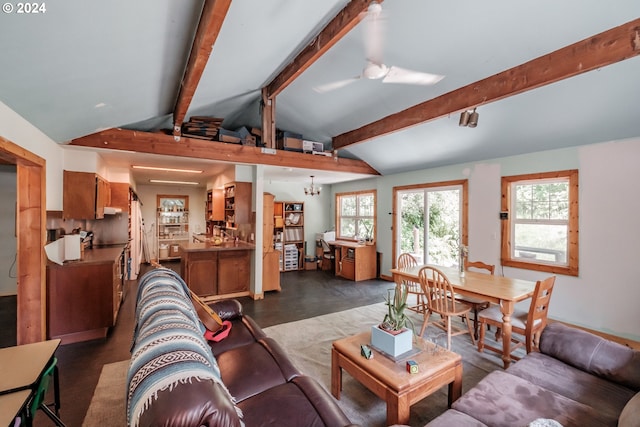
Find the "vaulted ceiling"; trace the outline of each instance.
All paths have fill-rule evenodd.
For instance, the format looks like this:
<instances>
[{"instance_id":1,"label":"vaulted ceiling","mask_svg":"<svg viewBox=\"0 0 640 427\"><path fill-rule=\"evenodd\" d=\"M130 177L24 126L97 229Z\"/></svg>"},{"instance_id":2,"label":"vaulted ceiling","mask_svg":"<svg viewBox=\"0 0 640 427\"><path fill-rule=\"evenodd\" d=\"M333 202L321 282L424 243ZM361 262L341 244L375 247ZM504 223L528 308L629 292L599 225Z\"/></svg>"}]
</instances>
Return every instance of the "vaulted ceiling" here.
<instances>
[{"instance_id":1,"label":"vaulted ceiling","mask_svg":"<svg viewBox=\"0 0 640 427\"><path fill-rule=\"evenodd\" d=\"M156 165L177 163L176 156L188 156L181 163L210 165L225 160L247 163L267 163L266 176L282 177L282 169L299 167L301 176L316 168L321 182L336 182L376 173L385 174L640 136L636 101L640 88L640 3L634 0L618 0L613 4L595 0L542 0L526 7L510 0L473 1L387 0L381 4L385 13L384 63L446 76L432 86L385 84L378 80L361 79L331 92L317 93L314 87L361 74L365 61L363 26L356 17L368 6L368 0L327 0L312 2L289 0L126 1L68 0L46 4L46 12L31 14L4 13L0 15L0 100L57 142L121 150L118 156L101 149L104 159L121 164L145 161ZM274 156L244 147L185 139L177 143L171 135L156 133L194 115L221 117L225 128L244 126L263 127L261 102L272 100L275 126L339 149L337 159L281 152ZM480 116L477 128L458 127L459 112L476 106ZM166 154L162 156L136 155L130 151ZM296 179L293 173L281 179Z\"/></svg>"}]
</instances>

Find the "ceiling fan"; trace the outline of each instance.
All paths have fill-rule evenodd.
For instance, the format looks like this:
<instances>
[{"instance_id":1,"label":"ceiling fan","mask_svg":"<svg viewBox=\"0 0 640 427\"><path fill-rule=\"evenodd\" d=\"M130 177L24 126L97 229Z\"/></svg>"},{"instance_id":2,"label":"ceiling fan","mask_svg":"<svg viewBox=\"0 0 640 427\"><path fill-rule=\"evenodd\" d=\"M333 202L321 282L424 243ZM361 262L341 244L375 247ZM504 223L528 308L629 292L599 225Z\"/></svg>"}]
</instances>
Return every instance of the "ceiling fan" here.
<instances>
[{"instance_id":1,"label":"ceiling fan","mask_svg":"<svg viewBox=\"0 0 640 427\"><path fill-rule=\"evenodd\" d=\"M363 78L374 80L382 80L382 83L392 83L426 85L432 85L442 80L445 76L410 70L395 66L388 66L384 64L382 57L384 30L384 18L381 4L374 0L370 4L364 18L364 38L366 59L366 63L360 75L348 79L331 82L323 85L317 86L312 89L319 93L324 93L344 87Z\"/></svg>"}]
</instances>

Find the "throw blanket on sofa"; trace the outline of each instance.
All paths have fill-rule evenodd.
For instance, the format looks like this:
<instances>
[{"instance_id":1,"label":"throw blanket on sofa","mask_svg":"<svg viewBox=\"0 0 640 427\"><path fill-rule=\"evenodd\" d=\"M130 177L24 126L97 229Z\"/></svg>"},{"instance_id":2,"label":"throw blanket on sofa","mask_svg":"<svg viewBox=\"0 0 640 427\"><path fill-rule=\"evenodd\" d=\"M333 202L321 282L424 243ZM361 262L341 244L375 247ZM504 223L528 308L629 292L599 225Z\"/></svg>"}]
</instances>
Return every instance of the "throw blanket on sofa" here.
<instances>
[{"instance_id":1,"label":"throw blanket on sofa","mask_svg":"<svg viewBox=\"0 0 640 427\"><path fill-rule=\"evenodd\" d=\"M146 274L140 279L136 304L136 322L133 339L132 356L127 379L129 386L127 397L127 418L129 426L137 426L140 416L161 390L170 389L180 383L196 381L213 381L219 384L226 390L220 378L220 372L216 361L203 335L204 329L190 300L188 288L179 275L169 269L156 269Z\"/></svg>"}]
</instances>

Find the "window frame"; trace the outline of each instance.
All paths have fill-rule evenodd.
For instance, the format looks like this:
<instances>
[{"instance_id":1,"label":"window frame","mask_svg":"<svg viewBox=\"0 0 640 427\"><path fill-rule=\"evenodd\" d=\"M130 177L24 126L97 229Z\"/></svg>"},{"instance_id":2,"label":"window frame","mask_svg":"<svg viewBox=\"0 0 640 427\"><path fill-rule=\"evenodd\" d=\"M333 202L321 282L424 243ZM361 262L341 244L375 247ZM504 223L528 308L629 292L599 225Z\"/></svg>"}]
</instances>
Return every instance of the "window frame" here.
<instances>
[{"instance_id":1,"label":"window frame","mask_svg":"<svg viewBox=\"0 0 640 427\"><path fill-rule=\"evenodd\" d=\"M396 267L397 259L400 254L398 253L397 230L399 226L400 214L397 210L399 194L404 191L417 190L430 190L434 189L458 186L462 186L461 193L462 200L461 207L461 224L460 237L463 245L468 246L469 214L469 182L467 178L460 180L455 180L416 184L393 187L393 200L392 221L393 225L392 232L392 264L394 268Z\"/></svg>"},{"instance_id":2,"label":"window frame","mask_svg":"<svg viewBox=\"0 0 640 427\"><path fill-rule=\"evenodd\" d=\"M578 169L510 176L503 176L501 180L501 230L502 234L501 249L501 265L511 267L574 276L579 276L579 180ZM567 238L568 240L566 265L560 265L535 261L524 261L512 258L512 238L511 234L513 226L511 207L512 203L512 184L519 182L535 183L537 181L548 181L555 179L569 179L569 205ZM502 217L506 214L506 218Z\"/></svg>"},{"instance_id":3,"label":"window frame","mask_svg":"<svg viewBox=\"0 0 640 427\"><path fill-rule=\"evenodd\" d=\"M353 217L347 217L350 218L355 218L356 222L360 218L373 218L373 227L372 238L374 243L376 242L377 228L377 190L374 189L370 190L366 190L338 193L335 194L335 199L336 239L351 241L356 241L356 237L345 237L341 235L341 222L342 218L340 206L340 199L343 197L349 197L354 196L357 198L361 195L373 195L373 217L369 216L361 216L357 215ZM357 207L358 203L356 203Z\"/></svg>"}]
</instances>

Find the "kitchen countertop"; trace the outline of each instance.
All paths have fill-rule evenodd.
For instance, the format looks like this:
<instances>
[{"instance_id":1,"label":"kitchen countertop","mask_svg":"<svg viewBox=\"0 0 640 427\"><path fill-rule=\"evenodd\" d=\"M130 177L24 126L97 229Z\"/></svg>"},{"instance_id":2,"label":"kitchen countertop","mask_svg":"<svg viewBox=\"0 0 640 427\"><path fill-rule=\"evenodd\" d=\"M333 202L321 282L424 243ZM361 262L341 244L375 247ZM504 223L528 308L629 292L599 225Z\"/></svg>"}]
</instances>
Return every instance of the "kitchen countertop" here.
<instances>
[{"instance_id":1,"label":"kitchen countertop","mask_svg":"<svg viewBox=\"0 0 640 427\"><path fill-rule=\"evenodd\" d=\"M209 251L219 251L242 250L255 250L255 245L245 242L241 241L237 242L229 241L223 243L219 245L215 245L210 242L184 242L180 244L180 249L186 252Z\"/></svg>"},{"instance_id":2,"label":"kitchen countertop","mask_svg":"<svg viewBox=\"0 0 640 427\"><path fill-rule=\"evenodd\" d=\"M66 260L62 266L53 262L49 262L49 265L61 267L73 265L98 264L108 262L115 262L122 252L126 245L125 243L120 245L116 245L103 247L95 247L92 249L85 249L82 254L82 258L78 260Z\"/></svg>"}]
</instances>

